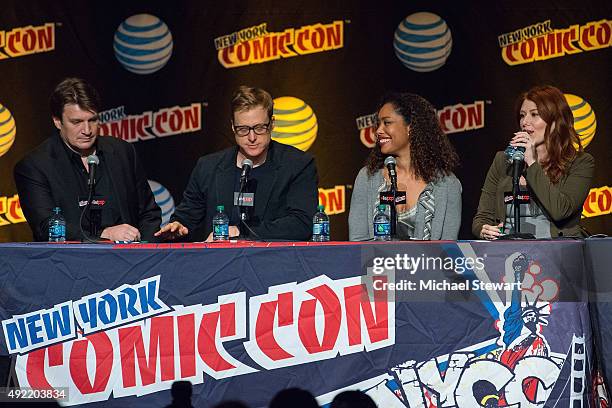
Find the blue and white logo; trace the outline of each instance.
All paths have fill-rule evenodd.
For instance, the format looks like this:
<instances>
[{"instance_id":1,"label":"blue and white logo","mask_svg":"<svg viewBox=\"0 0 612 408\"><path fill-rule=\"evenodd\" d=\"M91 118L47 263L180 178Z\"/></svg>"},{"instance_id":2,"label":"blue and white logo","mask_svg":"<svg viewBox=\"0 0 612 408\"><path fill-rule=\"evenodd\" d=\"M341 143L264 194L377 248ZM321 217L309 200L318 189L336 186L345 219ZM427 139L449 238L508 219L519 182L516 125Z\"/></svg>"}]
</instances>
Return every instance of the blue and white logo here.
<instances>
[{"instance_id":1,"label":"blue and white logo","mask_svg":"<svg viewBox=\"0 0 612 408\"><path fill-rule=\"evenodd\" d=\"M137 14L128 18L120 24L115 33L113 44L115 55L124 68L131 72L138 74L150 74L159 70L166 64L172 55L173 45L172 35L165 23L155 16L147 14Z\"/></svg>"},{"instance_id":2,"label":"blue and white logo","mask_svg":"<svg viewBox=\"0 0 612 408\"><path fill-rule=\"evenodd\" d=\"M175 209L175 204L173 198L169 192L164 186L157 182L152 180L148 180L149 185L154 195L154 198L161 210L161 214L162 220L161 226L168 224L169 220Z\"/></svg>"},{"instance_id":3,"label":"blue and white logo","mask_svg":"<svg viewBox=\"0 0 612 408\"><path fill-rule=\"evenodd\" d=\"M439 16L435 14L427 12L420 12L409 15L401 22L395 32L394 39L394 48L396 55L403 64L410 69L419 72L427 72L435 70L444 65L451 51L452 45L452 38L451 33L445 21Z\"/></svg>"}]
</instances>

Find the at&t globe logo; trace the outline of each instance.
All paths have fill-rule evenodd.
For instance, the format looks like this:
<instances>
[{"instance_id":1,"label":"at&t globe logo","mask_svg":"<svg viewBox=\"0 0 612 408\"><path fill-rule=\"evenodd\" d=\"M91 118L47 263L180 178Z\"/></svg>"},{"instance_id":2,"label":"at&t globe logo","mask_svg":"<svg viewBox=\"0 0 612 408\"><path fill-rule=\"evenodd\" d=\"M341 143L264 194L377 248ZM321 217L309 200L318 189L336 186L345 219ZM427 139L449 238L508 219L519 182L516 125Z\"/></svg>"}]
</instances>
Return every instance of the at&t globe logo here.
<instances>
[{"instance_id":1,"label":"at&t globe logo","mask_svg":"<svg viewBox=\"0 0 612 408\"><path fill-rule=\"evenodd\" d=\"M579 136L583 148L589 145L595 135L597 125L596 116L589 103L580 97L572 94L564 94L566 100L572 111L574 119L574 127Z\"/></svg>"},{"instance_id":2,"label":"at&t globe logo","mask_svg":"<svg viewBox=\"0 0 612 408\"><path fill-rule=\"evenodd\" d=\"M155 16L147 14L138 14L128 18L120 24L115 33L113 46L116 58L124 68L131 72L138 74L149 74L157 71L163 67L171 57L173 49L173 44L172 35L165 23Z\"/></svg>"},{"instance_id":3,"label":"at&t globe logo","mask_svg":"<svg viewBox=\"0 0 612 408\"><path fill-rule=\"evenodd\" d=\"M427 12L420 12L409 15L401 22L395 32L394 41L394 47L395 53L404 66L412 70L419 72L427 72L435 70L444 65L451 51L452 45L452 38L451 33L445 21L439 16L435 14Z\"/></svg>"},{"instance_id":4,"label":"at&t globe logo","mask_svg":"<svg viewBox=\"0 0 612 408\"><path fill-rule=\"evenodd\" d=\"M154 199L161 210L162 226L168 223L171 216L175 210L175 206L173 198L168 191L164 186L157 182L152 180L148 180L149 185L154 195Z\"/></svg>"},{"instance_id":5,"label":"at&t globe logo","mask_svg":"<svg viewBox=\"0 0 612 408\"><path fill-rule=\"evenodd\" d=\"M14 142L16 134L16 126L15 121L9 110L0 103L0 156L4 155L10 149Z\"/></svg>"},{"instance_id":6,"label":"at&t globe logo","mask_svg":"<svg viewBox=\"0 0 612 408\"><path fill-rule=\"evenodd\" d=\"M316 115L310 106L303 101L294 97L286 96L274 99L274 116L275 120L272 135L272 139L283 144L291 145L303 151L307 151L316 139L318 127Z\"/></svg>"}]
</instances>

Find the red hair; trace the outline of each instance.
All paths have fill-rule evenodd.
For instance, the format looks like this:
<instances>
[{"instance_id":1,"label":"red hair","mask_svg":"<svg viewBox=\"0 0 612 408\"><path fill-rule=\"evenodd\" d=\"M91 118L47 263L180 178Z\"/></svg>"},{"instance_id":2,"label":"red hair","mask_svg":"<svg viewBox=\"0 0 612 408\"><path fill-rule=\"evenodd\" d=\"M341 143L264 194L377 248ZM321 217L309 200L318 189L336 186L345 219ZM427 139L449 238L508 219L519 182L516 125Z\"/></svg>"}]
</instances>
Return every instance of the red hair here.
<instances>
[{"instance_id":1,"label":"red hair","mask_svg":"<svg viewBox=\"0 0 612 408\"><path fill-rule=\"evenodd\" d=\"M578 153L573 145L578 145L578 151L582 151L582 146L579 137L574 128L574 118L570 108L563 94L558 88L551 86L537 86L524 93L518 98L515 110L517 121L520 122L520 111L522 104L525 100L533 101L536 105L540 116L547 124L544 136L544 143L546 147L548 157L541 165L552 182L556 184L567 173L572 162Z\"/></svg>"}]
</instances>

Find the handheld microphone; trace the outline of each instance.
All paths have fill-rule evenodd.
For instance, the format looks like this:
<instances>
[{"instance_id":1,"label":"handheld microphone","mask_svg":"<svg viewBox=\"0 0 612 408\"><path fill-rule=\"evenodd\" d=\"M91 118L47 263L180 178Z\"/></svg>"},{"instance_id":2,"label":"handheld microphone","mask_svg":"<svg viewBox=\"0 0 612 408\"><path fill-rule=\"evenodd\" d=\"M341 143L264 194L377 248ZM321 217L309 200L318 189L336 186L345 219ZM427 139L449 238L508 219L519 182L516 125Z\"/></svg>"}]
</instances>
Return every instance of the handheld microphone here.
<instances>
[{"instance_id":1,"label":"handheld microphone","mask_svg":"<svg viewBox=\"0 0 612 408\"><path fill-rule=\"evenodd\" d=\"M396 161L394 157L392 156L388 156L384 161L384 165L387 167L392 187L395 191L397 188L397 180L396 165Z\"/></svg>"},{"instance_id":2,"label":"handheld microphone","mask_svg":"<svg viewBox=\"0 0 612 408\"><path fill-rule=\"evenodd\" d=\"M97 155L93 154L87 157L87 161L89 169L89 174L88 185L90 189L91 190L92 190L94 185L95 179L95 175L96 169L99 164L99 159Z\"/></svg>"},{"instance_id":3,"label":"handheld microphone","mask_svg":"<svg viewBox=\"0 0 612 408\"><path fill-rule=\"evenodd\" d=\"M249 159L244 159L242 162L242 169L240 177L240 181L241 189L242 191L242 189L246 183L249 174L253 166L253 162Z\"/></svg>"}]
</instances>

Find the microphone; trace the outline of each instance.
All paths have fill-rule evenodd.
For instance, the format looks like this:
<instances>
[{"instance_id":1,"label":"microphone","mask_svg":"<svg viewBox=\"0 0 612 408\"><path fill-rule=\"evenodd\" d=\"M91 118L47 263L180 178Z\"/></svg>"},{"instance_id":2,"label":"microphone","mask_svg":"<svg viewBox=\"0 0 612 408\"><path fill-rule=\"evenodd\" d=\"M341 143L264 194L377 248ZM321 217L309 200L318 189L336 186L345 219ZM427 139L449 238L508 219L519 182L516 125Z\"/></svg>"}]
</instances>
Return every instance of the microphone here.
<instances>
[{"instance_id":1,"label":"microphone","mask_svg":"<svg viewBox=\"0 0 612 408\"><path fill-rule=\"evenodd\" d=\"M396 165L396 161L394 157L392 156L388 156L384 161L384 165L387 167L393 191L397 189L397 180Z\"/></svg>"},{"instance_id":2,"label":"microphone","mask_svg":"<svg viewBox=\"0 0 612 408\"><path fill-rule=\"evenodd\" d=\"M99 159L97 155L93 154L87 157L87 161L89 169L89 174L88 185L90 190L94 190L93 189L95 178L95 173L96 169L99 164Z\"/></svg>"},{"instance_id":3,"label":"microphone","mask_svg":"<svg viewBox=\"0 0 612 408\"><path fill-rule=\"evenodd\" d=\"M510 146L510 145L505 149L505 153L508 163L511 163L515 161L520 161L520 162L524 161L525 153L525 147L518 147Z\"/></svg>"},{"instance_id":4,"label":"microphone","mask_svg":"<svg viewBox=\"0 0 612 408\"><path fill-rule=\"evenodd\" d=\"M248 178L248 176L253 166L253 162L249 159L244 159L242 162L242 169L240 177L240 191L242 191L245 185Z\"/></svg>"}]
</instances>

